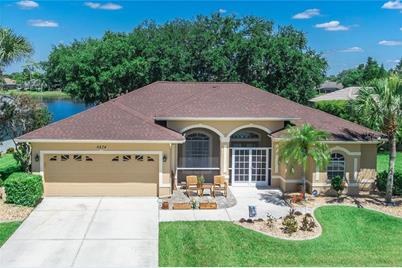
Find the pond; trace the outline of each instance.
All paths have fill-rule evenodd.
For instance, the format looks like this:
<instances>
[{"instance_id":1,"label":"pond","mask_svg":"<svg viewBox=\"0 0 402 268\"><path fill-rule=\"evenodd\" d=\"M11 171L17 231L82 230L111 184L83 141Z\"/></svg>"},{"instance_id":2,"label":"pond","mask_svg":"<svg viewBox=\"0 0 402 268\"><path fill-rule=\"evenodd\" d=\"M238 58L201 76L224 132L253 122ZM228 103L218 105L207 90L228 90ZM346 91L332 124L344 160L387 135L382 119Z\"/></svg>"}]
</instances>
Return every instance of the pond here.
<instances>
[{"instance_id":1,"label":"pond","mask_svg":"<svg viewBox=\"0 0 402 268\"><path fill-rule=\"evenodd\" d=\"M45 104L49 111L52 115L52 121L50 122L55 122L66 118L78 113L86 110L94 106L94 104L87 104L83 102L69 99L62 99L46 98L42 98L40 101Z\"/></svg>"}]
</instances>

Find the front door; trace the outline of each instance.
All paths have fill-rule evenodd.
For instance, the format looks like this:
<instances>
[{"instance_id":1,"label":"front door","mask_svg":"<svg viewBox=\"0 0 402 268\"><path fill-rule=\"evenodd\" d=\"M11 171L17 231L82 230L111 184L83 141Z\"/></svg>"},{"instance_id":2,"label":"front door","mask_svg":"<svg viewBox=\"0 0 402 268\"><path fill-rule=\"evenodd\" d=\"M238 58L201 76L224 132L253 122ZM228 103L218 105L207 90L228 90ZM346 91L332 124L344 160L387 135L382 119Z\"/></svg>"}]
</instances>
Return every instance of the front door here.
<instances>
[{"instance_id":1,"label":"front door","mask_svg":"<svg viewBox=\"0 0 402 268\"><path fill-rule=\"evenodd\" d=\"M231 180L233 186L265 186L270 185L270 175L271 171L270 162L271 148L256 148L232 148L232 176Z\"/></svg>"}]
</instances>

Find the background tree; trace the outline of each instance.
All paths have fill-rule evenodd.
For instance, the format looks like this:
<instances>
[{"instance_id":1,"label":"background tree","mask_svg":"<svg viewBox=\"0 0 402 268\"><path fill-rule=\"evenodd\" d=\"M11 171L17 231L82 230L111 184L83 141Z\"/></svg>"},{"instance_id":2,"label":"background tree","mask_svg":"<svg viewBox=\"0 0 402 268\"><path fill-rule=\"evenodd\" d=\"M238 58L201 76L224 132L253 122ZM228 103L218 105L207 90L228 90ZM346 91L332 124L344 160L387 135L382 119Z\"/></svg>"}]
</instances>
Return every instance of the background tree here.
<instances>
[{"instance_id":1,"label":"background tree","mask_svg":"<svg viewBox=\"0 0 402 268\"><path fill-rule=\"evenodd\" d=\"M58 45L52 49L45 67L47 84L54 88L60 88L77 98L90 102L102 102L119 95L158 80L185 81L242 81L301 103L305 103L316 94L316 88L323 81L327 64L323 57L307 46L306 35L290 26L275 28L272 22L258 17L245 17L225 16L214 14L210 16L199 16L194 20L176 20L160 25L148 21L135 28L130 34L106 32L102 38L75 41L69 45Z\"/></svg>"},{"instance_id":2,"label":"background tree","mask_svg":"<svg viewBox=\"0 0 402 268\"><path fill-rule=\"evenodd\" d=\"M361 64L356 68L345 70L337 75L337 81L341 83L346 87L353 86L362 86L372 80L377 79L385 78L388 74L386 70L383 66L378 64L372 57L368 57L366 64Z\"/></svg>"},{"instance_id":3,"label":"background tree","mask_svg":"<svg viewBox=\"0 0 402 268\"><path fill-rule=\"evenodd\" d=\"M327 139L329 135L323 131L317 130L312 126L308 124L304 124L299 127L290 127L287 131L286 140L280 143L279 151L280 161L286 164L290 172L294 172L295 167L299 166L302 168L303 184L303 192L305 198L306 186L306 178L305 173L308 164L308 160L311 159L314 161L316 166L320 169L328 165L330 158L330 152L327 144L322 142Z\"/></svg>"},{"instance_id":4,"label":"background tree","mask_svg":"<svg viewBox=\"0 0 402 268\"><path fill-rule=\"evenodd\" d=\"M400 127L402 114L402 79L395 75L394 75L386 79L376 80L371 83L369 87L364 87L360 90L357 98L352 103L354 110L359 112L362 121L373 129L380 130L386 134L390 145L389 172L386 190L386 202L392 202L392 192L395 168L396 152L396 140L397 132Z\"/></svg>"},{"instance_id":5,"label":"background tree","mask_svg":"<svg viewBox=\"0 0 402 268\"><path fill-rule=\"evenodd\" d=\"M15 138L25 133L47 125L50 121L51 117L47 109L42 105L26 95L14 96L16 97L6 96L0 96L0 139L12 139L16 147L14 156L19 163L20 163L24 170L29 171L30 167L30 146L25 143L19 143L15 141Z\"/></svg>"},{"instance_id":6,"label":"background tree","mask_svg":"<svg viewBox=\"0 0 402 268\"><path fill-rule=\"evenodd\" d=\"M23 37L16 34L11 30L6 28L0 28L0 77L1 77L5 66L6 66L22 58L30 55L33 51L31 44Z\"/></svg>"}]
</instances>

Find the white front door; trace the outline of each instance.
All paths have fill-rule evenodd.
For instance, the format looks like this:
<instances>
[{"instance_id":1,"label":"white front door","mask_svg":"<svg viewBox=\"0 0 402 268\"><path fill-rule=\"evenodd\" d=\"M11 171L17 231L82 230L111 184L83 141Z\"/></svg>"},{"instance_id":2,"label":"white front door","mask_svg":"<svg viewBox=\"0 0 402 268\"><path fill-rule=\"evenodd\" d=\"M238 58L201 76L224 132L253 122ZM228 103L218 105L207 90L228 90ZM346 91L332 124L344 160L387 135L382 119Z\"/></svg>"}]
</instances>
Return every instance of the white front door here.
<instances>
[{"instance_id":1,"label":"white front door","mask_svg":"<svg viewBox=\"0 0 402 268\"><path fill-rule=\"evenodd\" d=\"M232 148L232 173L231 180L233 186L265 186L270 185L270 171L271 173L270 160L271 148Z\"/></svg>"}]
</instances>

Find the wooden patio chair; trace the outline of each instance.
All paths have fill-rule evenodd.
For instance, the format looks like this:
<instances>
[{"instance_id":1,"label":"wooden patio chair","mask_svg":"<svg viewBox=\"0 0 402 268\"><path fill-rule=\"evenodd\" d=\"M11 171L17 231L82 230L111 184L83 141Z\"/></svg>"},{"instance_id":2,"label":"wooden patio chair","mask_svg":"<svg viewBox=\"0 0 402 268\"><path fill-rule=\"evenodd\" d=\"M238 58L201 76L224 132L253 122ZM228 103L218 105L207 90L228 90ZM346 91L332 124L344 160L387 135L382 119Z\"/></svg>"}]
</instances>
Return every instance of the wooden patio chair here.
<instances>
[{"instance_id":1,"label":"wooden patio chair","mask_svg":"<svg viewBox=\"0 0 402 268\"><path fill-rule=\"evenodd\" d=\"M198 183L197 176L192 175L190 176L186 176L186 193L188 197L190 197L190 193L194 191L195 191L198 196L198 191L199 191L198 187Z\"/></svg>"},{"instance_id":2,"label":"wooden patio chair","mask_svg":"<svg viewBox=\"0 0 402 268\"><path fill-rule=\"evenodd\" d=\"M220 175L216 175L215 177L214 175L213 190L213 196L216 197L216 193L217 191L222 193L225 197L227 197L228 185L226 181L225 180L224 176Z\"/></svg>"}]
</instances>

